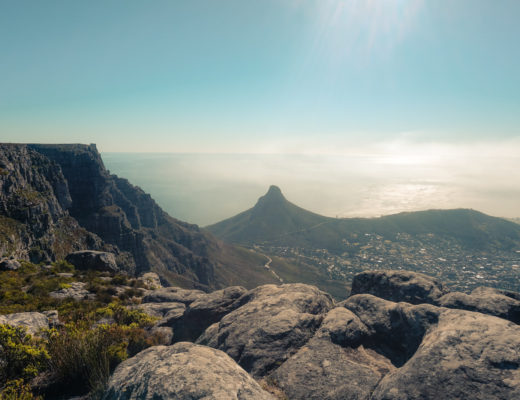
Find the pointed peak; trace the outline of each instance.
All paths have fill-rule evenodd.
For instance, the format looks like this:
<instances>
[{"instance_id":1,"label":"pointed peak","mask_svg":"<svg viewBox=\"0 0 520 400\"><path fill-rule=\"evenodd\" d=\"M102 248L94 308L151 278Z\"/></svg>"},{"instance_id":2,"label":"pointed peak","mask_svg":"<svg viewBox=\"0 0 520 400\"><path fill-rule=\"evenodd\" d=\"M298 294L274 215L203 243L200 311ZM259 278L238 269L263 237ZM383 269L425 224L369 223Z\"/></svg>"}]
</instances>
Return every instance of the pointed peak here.
<instances>
[{"instance_id":1,"label":"pointed peak","mask_svg":"<svg viewBox=\"0 0 520 400\"><path fill-rule=\"evenodd\" d=\"M276 196L279 197L283 197L283 195L279 187L274 185L270 185L269 189L265 196L268 197L272 197Z\"/></svg>"},{"instance_id":2,"label":"pointed peak","mask_svg":"<svg viewBox=\"0 0 520 400\"><path fill-rule=\"evenodd\" d=\"M269 189L265 195L259 198L258 203L257 201L257 206L269 204L278 204L282 203L286 200L285 199L279 187L274 185L270 185Z\"/></svg>"}]
</instances>

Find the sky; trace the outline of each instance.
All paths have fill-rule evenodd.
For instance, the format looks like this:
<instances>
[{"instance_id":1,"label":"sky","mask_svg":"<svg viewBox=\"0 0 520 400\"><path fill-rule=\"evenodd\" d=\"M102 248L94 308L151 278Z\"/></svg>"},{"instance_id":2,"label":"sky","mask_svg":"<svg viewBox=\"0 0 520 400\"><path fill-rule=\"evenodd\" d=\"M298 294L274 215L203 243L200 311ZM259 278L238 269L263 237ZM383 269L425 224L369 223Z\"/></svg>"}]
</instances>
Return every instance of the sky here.
<instances>
[{"instance_id":1,"label":"sky","mask_svg":"<svg viewBox=\"0 0 520 400\"><path fill-rule=\"evenodd\" d=\"M96 143L102 152L247 153L311 153L330 154L380 152L405 160L435 152L474 151L504 153L509 157L520 154L520 2L516 0L312 0L191 0L47 1L0 0L0 140L19 142L69 142Z\"/></svg>"}]
</instances>

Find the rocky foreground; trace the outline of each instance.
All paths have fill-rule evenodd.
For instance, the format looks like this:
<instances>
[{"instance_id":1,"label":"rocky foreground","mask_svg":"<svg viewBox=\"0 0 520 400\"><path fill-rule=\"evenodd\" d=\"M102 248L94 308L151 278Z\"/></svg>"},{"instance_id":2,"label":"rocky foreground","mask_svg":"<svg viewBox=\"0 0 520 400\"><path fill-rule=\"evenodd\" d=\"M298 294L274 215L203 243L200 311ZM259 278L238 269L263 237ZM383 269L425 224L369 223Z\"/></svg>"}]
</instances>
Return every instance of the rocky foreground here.
<instances>
[{"instance_id":1,"label":"rocky foreground","mask_svg":"<svg viewBox=\"0 0 520 400\"><path fill-rule=\"evenodd\" d=\"M365 399L377 400L436 399L519 399L520 392L520 294L481 287L470 294L447 292L439 282L425 275L400 271L367 271L354 277L351 296L338 304L327 294L312 286L303 284L265 285L248 291L240 287L231 287L210 293L173 287L145 291L141 304L133 306L157 318L152 329L163 334L164 345L153 346L122 362L115 370L102 397L107 400L126 399ZM22 323L18 314L1 316L3 323ZM41 327L39 313L22 313Z\"/></svg>"}]
</instances>

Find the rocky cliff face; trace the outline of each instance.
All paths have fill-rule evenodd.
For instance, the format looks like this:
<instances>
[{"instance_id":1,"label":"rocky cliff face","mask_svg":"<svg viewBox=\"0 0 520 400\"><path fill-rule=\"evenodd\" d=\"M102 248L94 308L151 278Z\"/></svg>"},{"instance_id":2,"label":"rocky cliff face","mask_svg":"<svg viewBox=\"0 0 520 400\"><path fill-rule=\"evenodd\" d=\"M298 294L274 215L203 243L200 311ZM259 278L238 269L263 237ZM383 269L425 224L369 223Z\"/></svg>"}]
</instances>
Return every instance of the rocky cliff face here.
<instances>
[{"instance_id":1,"label":"rocky cliff face","mask_svg":"<svg viewBox=\"0 0 520 400\"><path fill-rule=\"evenodd\" d=\"M245 256L234 248L218 242L209 234L192 225L173 218L163 211L148 194L126 180L110 174L106 169L95 145L70 144L66 145L18 144L3 144L0 148L0 221L3 227L0 233L0 249L4 257L26 258L36 262L63 258L68 252L85 249L102 250L116 253L119 267L129 272L138 274L152 270L158 272L163 280L171 284L208 289L237 284L252 287L260 283L268 283L274 280L262 267L264 260L250 262L251 255Z\"/></svg>"},{"instance_id":2,"label":"rocky cliff face","mask_svg":"<svg viewBox=\"0 0 520 400\"><path fill-rule=\"evenodd\" d=\"M100 249L104 247L99 237L80 227L76 220L70 217L67 210L72 204L69 187L60 167L41 154L24 145L0 144L0 252L2 257L29 259L34 262L48 261L63 257L71 251L87 248Z\"/></svg>"}]
</instances>

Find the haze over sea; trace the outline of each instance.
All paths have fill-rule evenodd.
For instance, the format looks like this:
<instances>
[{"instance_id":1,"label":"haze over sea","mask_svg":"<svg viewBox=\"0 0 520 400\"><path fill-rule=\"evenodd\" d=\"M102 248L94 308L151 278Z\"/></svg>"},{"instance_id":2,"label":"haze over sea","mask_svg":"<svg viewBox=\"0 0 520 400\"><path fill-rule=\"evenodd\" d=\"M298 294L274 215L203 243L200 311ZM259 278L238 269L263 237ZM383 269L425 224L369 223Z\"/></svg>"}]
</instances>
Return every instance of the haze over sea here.
<instances>
[{"instance_id":1,"label":"haze over sea","mask_svg":"<svg viewBox=\"0 0 520 400\"><path fill-rule=\"evenodd\" d=\"M351 217L355 216L366 217L426 209L471 208L496 216L513 218L520 216L520 186L520 157L517 153L500 150L500 156L485 144L479 148L451 151L413 152L394 154L390 150L383 153L338 155L324 154L187 154L165 153L102 153L105 165L111 172L127 179L147 192L171 215L182 220L204 226L232 216L253 206L258 198L265 193L271 184L279 185L288 200L306 209L326 216Z\"/></svg>"}]
</instances>

